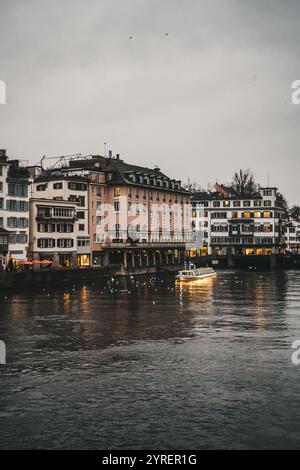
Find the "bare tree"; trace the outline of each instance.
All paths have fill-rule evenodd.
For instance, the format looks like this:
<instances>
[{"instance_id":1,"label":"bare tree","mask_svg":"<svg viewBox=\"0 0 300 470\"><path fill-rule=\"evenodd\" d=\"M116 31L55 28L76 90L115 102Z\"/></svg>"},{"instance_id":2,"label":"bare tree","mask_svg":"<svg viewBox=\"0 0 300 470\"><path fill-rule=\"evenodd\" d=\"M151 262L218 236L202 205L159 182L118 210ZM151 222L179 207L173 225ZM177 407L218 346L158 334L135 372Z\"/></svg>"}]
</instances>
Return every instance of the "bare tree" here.
<instances>
[{"instance_id":1,"label":"bare tree","mask_svg":"<svg viewBox=\"0 0 300 470\"><path fill-rule=\"evenodd\" d=\"M235 172L233 179L231 184L232 188L237 195L243 197L250 197L256 194L258 190L258 186L255 182L253 174L250 171L250 169L244 170L240 169L240 170Z\"/></svg>"},{"instance_id":2,"label":"bare tree","mask_svg":"<svg viewBox=\"0 0 300 470\"><path fill-rule=\"evenodd\" d=\"M290 213L293 219L300 219L300 206L296 205L295 205L290 209Z\"/></svg>"}]
</instances>

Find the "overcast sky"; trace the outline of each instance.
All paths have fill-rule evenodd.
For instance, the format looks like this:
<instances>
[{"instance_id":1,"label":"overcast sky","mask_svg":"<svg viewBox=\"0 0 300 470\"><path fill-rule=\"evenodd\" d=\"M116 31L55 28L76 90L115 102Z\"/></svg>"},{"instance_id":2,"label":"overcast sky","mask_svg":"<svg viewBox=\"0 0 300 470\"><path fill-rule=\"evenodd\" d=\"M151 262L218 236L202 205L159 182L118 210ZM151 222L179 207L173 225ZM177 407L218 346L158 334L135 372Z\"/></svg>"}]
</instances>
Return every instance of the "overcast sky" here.
<instances>
[{"instance_id":1,"label":"overcast sky","mask_svg":"<svg viewBox=\"0 0 300 470\"><path fill-rule=\"evenodd\" d=\"M291 82L300 78L300 1L277 0L84 0L0 0L0 78L7 84L7 105L0 105L0 148L7 148L9 156L36 162L43 156L98 153L103 154L104 144L129 162L151 166L157 165L171 177L200 183L205 189L208 183L229 182L235 169L250 167L261 185L267 184L269 171L271 184L278 186L290 203L300 203L299 170L300 107L291 103Z\"/></svg>"}]
</instances>

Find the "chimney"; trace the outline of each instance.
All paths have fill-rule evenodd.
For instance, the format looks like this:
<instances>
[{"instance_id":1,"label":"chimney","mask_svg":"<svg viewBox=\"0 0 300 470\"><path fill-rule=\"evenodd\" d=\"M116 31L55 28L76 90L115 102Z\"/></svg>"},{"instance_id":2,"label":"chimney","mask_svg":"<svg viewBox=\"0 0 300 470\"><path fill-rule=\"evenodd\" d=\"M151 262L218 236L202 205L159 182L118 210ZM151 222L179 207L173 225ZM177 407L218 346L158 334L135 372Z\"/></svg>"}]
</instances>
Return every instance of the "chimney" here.
<instances>
[{"instance_id":1,"label":"chimney","mask_svg":"<svg viewBox=\"0 0 300 470\"><path fill-rule=\"evenodd\" d=\"M109 150L108 155L109 158L112 158L112 150Z\"/></svg>"},{"instance_id":2,"label":"chimney","mask_svg":"<svg viewBox=\"0 0 300 470\"><path fill-rule=\"evenodd\" d=\"M116 159L119 160L120 158L120 154L116 154Z\"/></svg>"}]
</instances>

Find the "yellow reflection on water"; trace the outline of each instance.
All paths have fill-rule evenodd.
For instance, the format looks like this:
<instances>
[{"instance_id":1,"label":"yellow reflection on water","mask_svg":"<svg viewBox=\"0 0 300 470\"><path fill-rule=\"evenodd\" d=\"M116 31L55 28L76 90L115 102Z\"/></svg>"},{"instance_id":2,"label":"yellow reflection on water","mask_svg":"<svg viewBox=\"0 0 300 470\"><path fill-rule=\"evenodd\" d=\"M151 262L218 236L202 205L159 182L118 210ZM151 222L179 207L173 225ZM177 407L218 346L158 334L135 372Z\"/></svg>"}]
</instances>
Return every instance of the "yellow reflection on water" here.
<instances>
[{"instance_id":1,"label":"yellow reflection on water","mask_svg":"<svg viewBox=\"0 0 300 470\"><path fill-rule=\"evenodd\" d=\"M212 289L216 279L216 277L209 277L209 278L190 280L176 280L175 284L175 288L177 292L181 296L185 293L191 299L196 296L201 295L202 300L206 300L212 295Z\"/></svg>"},{"instance_id":2,"label":"yellow reflection on water","mask_svg":"<svg viewBox=\"0 0 300 470\"><path fill-rule=\"evenodd\" d=\"M70 312L71 294L67 292L66 291L63 295L63 305L64 313L67 314Z\"/></svg>"},{"instance_id":3,"label":"yellow reflection on water","mask_svg":"<svg viewBox=\"0 0 300 470\"><path fill-rule=\"evenodd\" d=\"M81 311L84 317L88 317L89 313L89 291L87 287L88 286L83 286L80 292L80 301Z\"/></svg>"}]
</instances>

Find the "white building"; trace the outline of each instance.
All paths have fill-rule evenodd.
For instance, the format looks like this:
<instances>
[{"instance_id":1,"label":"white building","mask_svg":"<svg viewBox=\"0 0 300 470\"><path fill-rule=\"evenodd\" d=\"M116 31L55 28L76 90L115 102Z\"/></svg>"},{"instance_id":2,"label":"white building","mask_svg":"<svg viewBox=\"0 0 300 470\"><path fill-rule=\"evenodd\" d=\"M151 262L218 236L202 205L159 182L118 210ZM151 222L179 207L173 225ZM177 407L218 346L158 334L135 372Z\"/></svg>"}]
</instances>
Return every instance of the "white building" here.
<instances>
[{"instance_id":1,"label":"white building","mask_svg":"<svg viewBox=\"0 0 300 470\"><path fill-rule=\"evenodd\" d=\"M300 254L300 220L295 220L291 219L286 225L286 233L285 235L286 239L287 251L298 254Z\"/></svg>"},{"instance_id":2,"label":"white building","mask_svg":"<svg viewBox=\"0 0 300 470\"><path fill-rule=\"evenodd\" d=\"M44 199L30 198L30 229L29 252L30 258L35 261L51 260L54 267L77 267L77 260L76 256L77 246L77 238L75 229L76 219L76 203L68 201L62 201L50 199Z\"/></svg>"},{"instance_id":3,"label":"white building","mask_svg":"<svg viewBox=\"0 0 300 470\"><path fill-rule=\"evenodd\" d=\"M77 176L69 176L64 174L60 171L51 171L49 172L43 172L40 176L36 178L32 184L31 197L32 201L31 216L36 209L44 200L49 210L50 218L52 219L51 224L52 233L64 233L65 230L71 234L69 238L73 240L73 246L59 246L59 248L68 248L65 252L61 250L57 250L57 254L60 259L59 265L74 266L74 258L71 262L70 252L77 252L77 257L76 262L79 267L85 267L90 266L90 256L91 252L90 245L89 229L88 206L88 181L84 178ZM40 230L43 230L43 226L31 222L31 239L40 237ZM63 203L67 203L65 208L74 209L74 221L72 216L72 233L68 223L69 215L65 216L69 211L60 211L57 209L65 207ZM58 249L56 241L59 237L52 235L53 241ZM62 254L66 255L64 260ZM40 255L42 250L39 250ZM58 258L56 257L56 263Z\"/></svg>"},{"instance_id":4,"label":"white building","mask_svg":"<svg viewBox=\"0 0 300 470\"><path fill-rule=\"evenodd\" d=\"M281 251L284 245L284 239L285 211L282 197L276 187L260 188L258 193L250 197L238 197L228 188L216 185L216 191L195 193L192 197L192 221L194 233L195 248L190 255L203 254L226 255L229 251L233 254L258 255L268 254Z\"/></svg>"},{"instance_id":5,"label":"white building","mask_svg":"<svg viewBox=\"0 0 300 470\"><path fill-rule=\"evenodd\" d=\"M16 265L20 260L27 260L29 229L29 196L28 192L29 180L29 173L27 169L22 166L18 160L8 160L5 150L0 150L0 228L7 230L9 233L9 241L8 252L6 256L6 263L10 260Z\"/></svg>"}]
</instances>

